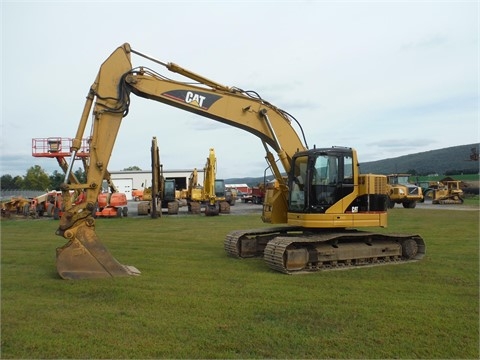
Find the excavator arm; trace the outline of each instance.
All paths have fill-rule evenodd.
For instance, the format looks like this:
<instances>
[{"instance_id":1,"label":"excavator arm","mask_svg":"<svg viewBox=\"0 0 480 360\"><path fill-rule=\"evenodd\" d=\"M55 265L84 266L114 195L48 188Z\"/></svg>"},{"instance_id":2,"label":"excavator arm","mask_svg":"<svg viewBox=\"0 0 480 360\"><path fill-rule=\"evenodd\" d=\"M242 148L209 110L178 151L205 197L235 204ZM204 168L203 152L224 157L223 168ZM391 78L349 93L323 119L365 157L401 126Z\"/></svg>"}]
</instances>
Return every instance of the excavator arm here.
<instances>
[{"instance_id":1,"label":"excavator arm","mask_svg":"<svg viewBox=\"0 0 480 360\"><path fill-rule=\"evenodd\" d=\"M212 205L215 206L215 189L216 167L216 159L214 149L210 147L209 151L209 155L206 160L204 168L204 179L203 184L204 200L208 203L207 207Z\"/></svg>"}]
</instances>

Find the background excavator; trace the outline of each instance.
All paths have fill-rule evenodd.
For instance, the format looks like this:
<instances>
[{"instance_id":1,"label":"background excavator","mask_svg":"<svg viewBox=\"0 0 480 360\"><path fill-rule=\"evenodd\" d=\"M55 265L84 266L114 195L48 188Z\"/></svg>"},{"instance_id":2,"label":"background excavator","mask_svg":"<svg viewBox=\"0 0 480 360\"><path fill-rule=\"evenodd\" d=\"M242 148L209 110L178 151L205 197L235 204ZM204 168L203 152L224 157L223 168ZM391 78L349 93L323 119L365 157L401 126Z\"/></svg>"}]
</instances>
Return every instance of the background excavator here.
<instances>
[{"instance_id":1,"label":"background excavator","mask_svg":"<svg viewBox=\"0 0 480 360\"><path fill-rule=\"evenodd\" d=\"M156 136L152 138L151 153L152 182L152 186L148 188L144 188L142 200L138 205L138 215L146 215L150 214L152 218L156 218L162 215L162 208L167 208L167 213L171 215L178 214L180 205L180 192L176 190L176 184L174 179L166 179L163 175L163 166L160 161L159 149Z\"/></svg>"},{"instance_id":2,"label":"background excavator","mask_svg":"<svg viewBox=\"0 0 480 360\"><path fill-rule=\"evenodd\" d=\"M198 186L198 173L196 169L193 170L189 178L187 193L187 203L189 211L194 214L200 214L202 205L206 208L204 212L206 216L213 216L218 215L221 213L230 213L230 205L226 199L226 192L225 181L222 179L216 179L216 173L217 163L214 149L210 147L204 170L203 186Z\"/></svg>"},{"instance_id":3,"label":"background excavator","mask_svg":"<svg viewBox=\"0 0 480 360\"><path fill-rule=\"evenodd\" d=\"M278 184L266 194L263 205L262 221L273 224L283 224L264 228L229 232L225 238L224 247L228 255L236 257L263 256L269 267L284 273L309 272L321 270L414 261L423 258L426 244L418 234L387 234L359 231L357 227L386 227L387 221L386 176L361 173L356 151L352 148L338 147L308 149L302 128L294 117L263 99L255 92L222 85L171 63L164 63L132 49L128 43L116 49L103 63L94 82L89 91L72 147L72 156L63 186L64 198L69 197L69 190L81 189L86 192L86 201L76 206L66 199L66 212L62 217L56 233L69 241L57 251L57 271L62 278L71 279L137 275L139 269L119 263L102 244L96 234L92 215L101 182L104 177L122 119L128 114L131 93L245 130L259 138L266 152L266 160ZM80 148L90 112L93 116L90 142L91 146L86 184L68 183L76 153ZM143 57L187 78L186 82L172 80L144 66L132 68L131 54ZM296 121L302 135L303 142L291 124ZM278 162L270 149L277 153ZM278 165L283 167L285 179Z\"/></svg>"}]
</instances>

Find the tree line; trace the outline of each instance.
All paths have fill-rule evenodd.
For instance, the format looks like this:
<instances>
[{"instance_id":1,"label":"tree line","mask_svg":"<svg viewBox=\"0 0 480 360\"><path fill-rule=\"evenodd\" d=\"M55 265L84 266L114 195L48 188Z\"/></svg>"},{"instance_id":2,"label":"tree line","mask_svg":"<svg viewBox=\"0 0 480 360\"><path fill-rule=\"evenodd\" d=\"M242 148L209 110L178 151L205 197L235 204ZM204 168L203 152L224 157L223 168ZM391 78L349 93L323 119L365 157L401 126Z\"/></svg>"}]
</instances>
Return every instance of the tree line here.
<instances>
[{"instance_id":1,"label":"tree line","mask_svg":"<svg viewBox=\"0 0 480 360\"><path fill-rule=\"evenodd\" d=\"M24 176L17 175L13 177L9 174L2 175L0 178L0 184L1 190L39 190L43 191L50 190L60 190L60 185L65 181L65 174L56 170L50 175L45 172L38 164L29 168ZM82 168L78 168L74 173L77 178L80 182L86 182L86 173Z\"/></svg>"},{"instance_id":2,"label":"tree line","mask_svg":"<svg viewBox=\"0 0 480 360\"><path fill-rule=\"evenodd\" d=\"M60 185L65 181L65 174L56 170L50 175L45 172L38 164L29 168L24 176L16 176L14 177L9 174L3 175L0 178L0 190L38 190L42 191L47 190L60 190ZM82 167L73 172L77 179L82 183L86 183L86 174ZM122 171L142 170L137 166L131 166L124 169Z\"/></svg>"}]
</instances>

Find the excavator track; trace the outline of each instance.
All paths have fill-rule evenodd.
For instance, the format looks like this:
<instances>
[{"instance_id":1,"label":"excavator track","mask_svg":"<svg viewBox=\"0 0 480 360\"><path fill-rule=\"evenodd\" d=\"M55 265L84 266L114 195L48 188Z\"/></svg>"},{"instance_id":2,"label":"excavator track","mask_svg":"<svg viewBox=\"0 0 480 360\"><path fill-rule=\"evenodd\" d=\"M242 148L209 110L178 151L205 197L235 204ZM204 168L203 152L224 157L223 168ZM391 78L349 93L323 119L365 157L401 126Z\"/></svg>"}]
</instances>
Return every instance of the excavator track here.
<instances>
[{"instance_id":1,"label":"excavator track","mask_svg":"<svg viewBox=\"0 0 480 360\"><path fill-rule=\"evenodd\" d=\"M227 234L224 244L224 248L228 255L239 258L254 257L262 256L266 245L271 240L277 236L299 231L301 231L300 227L284 227L275 227L233 231Z\"/></svg>"},{"instance_id":2,"label":"excavator track","mask_svg":"<svg viewBox=\"0 0 480 360\"><path fill-rule=\"evenodd\" d=\"M241 257L263 256L267 264L272 269L287 274L346 269L364 266L375 266L410 262L419 260L424 257L426 248L424 241L419 235L393 234L382 234L351 230L302 231L299 227L277 227L245 231L235 231L228 234L225 243L225 249L230 256Z\"/></svg>"}]
</instances>

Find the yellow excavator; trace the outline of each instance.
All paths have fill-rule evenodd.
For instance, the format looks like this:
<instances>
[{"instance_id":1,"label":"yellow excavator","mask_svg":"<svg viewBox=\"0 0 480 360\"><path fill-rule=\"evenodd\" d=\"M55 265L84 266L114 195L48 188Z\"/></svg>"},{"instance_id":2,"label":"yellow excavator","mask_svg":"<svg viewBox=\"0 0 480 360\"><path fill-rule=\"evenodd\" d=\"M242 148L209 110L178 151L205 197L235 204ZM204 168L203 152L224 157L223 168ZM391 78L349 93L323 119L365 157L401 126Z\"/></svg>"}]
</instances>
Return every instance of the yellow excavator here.
<instances>
[{"instance_id":1,"label":"yellow excavator","mask_svg":"<svg viewBox=\"0 0 480 360\"><path fill-rule=\"evenodd\" d=\"M187 197L187 203L189 211L194 214L200 213L202 204L206 207L204 212L206 216L213 216L218 215L221 213L230 213L230 204L226 201L225 192L226 194L225 181L222 179L217 179L216 176L217 163L214 149L210 147L204 170L203 186L198 186L198 172L196 167L192 172L189 178Z\"/></svg>"},{"instance_id":2,"label":"yellow excavator","mask_svg":"<svg viewBox=\"0 0 480 360\"><path fill-rule=\"evenodd\" d=\"M160 155L156 136L152 138L151 153L152 183L151 187L145 187L143 193L142 200L137 206L138 215L146 215L150 214L151 218L156 218L162 215L162 208L167 208L168 214L173 215L178 214L180 205L180 192L176 190L176 184L174 179L166 179L163 174L163 166L160 162Z\"/></svg>"},{"instance_id":3,"label":"yellow excavator","mask_svg":"<svg viewBox=\"0 0 480 360\"><path fill-rule=\"evenodd\" d=\"M264 198L262 220L273 225L265 228L233 231L226 235L223 246L228 255L235 257L263 256L269 267L283 273L311 272L332 269L340 269L414 261L423 258L426 248L424 240L417 234L387 234L358 230L359 227L387 227L386 176L360 173L357 153L353 148L335 147L309 149L301 125L293 116L260 97L257 92L222 85L172 63L164 63L131 48L130 44L122 44L102 64L95 80L89 91L72 146L72 154L62 191L66 201L66 211L61 218L56 234L69 240L64 246L57 249L57 271L63 279L78 279L138 275L139 269L119 263L99 240L95 231L95 220L92 216L101 182L104 177L122 120L128 114L131 94L152 100L244 130L259 138L265 150L267 162L278 183ZM80 148L90 114L92 114L89 164L86 183L68 183L76 153ZM144 66L132 68L131 57L134 53L186 78L185 82L174 80ZM69 191L79 189L86 191L86 201L75 206L69 199ZM295 130L292 121L298 127L302 138ZM287 176L286 181L279 166Z\"/></svg>"}]
</instances>

